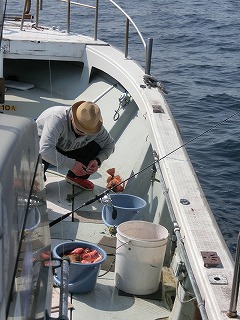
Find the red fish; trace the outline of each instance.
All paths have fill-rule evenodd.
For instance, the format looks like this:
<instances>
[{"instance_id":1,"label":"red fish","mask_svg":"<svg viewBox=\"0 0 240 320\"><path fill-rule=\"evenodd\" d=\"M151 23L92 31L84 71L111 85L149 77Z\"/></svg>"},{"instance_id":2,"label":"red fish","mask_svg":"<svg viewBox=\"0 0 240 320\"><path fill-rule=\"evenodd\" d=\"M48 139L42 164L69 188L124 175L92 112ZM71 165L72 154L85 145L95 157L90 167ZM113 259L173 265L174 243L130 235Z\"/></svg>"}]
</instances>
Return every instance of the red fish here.
<instances>
[{"instance_id":1,"label":"red fish","mask_svg":"<svg viewBox=\"0 0 240 320\"><path fill-rule=\"evenodd\" d=\"M78 248L76 248L69 253L71 254L82 254L84 251L84 249L80 247Z\"/></svg>"},{"instance_id":2,"label":"red fish","mask_svg":"<svg viewBox=\"0 0 240 320\"><path fill-rule=\"evenodd\" d=\"M112 178L115 174L115 168L111 168L106 171Z\"/></svg>"},{"instance_id":3,"label":"red fish","mask_svg":"<svg viewBox=\"0 0 240 320\"><path fill-rule=\"evenodd\" d=\"M119 175L115 175L115 168L112 168L107 170L107 173L111 175L107 178L107 184L106 188L108 189L112 189L115 192L122 192L124 190L125 184L124 182Z\"/></svg>"},{"instance_id":4,"label":"red fish","mask_svg":"<svg viewBox=\"0 0 240 320\"><path fill-rule=\"evenodd\" d=\"M80 263L87 264L96 262L102 260L102 256L96 249L92 250L89 248L85 248L78 247L80 248L76 248L67 254L66 256L68 256L71 262L76 263Z\"/></svg>"}]
</instances>

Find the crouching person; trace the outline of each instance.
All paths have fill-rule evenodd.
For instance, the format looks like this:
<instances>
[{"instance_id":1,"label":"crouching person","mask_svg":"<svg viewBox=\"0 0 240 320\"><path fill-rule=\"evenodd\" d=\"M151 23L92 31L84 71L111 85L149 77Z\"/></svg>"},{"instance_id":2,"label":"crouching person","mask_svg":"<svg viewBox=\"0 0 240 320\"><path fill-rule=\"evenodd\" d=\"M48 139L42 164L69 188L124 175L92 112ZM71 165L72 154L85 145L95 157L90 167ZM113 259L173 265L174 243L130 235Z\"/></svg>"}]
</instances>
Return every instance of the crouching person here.
<instances>
[{"instance_id":1,"label":"crouching person","mask_svg":"<svg viewBox=\"0 0 240 320\"><path fill-rule=\"evenodd\" d=\"M75 103L70 107L58 106L47 109L37 118L38 133L40 138L40 152L44 166L44 174L50 164L60 167L65 167L69 170L65 179L70 183L76 185L86 190L92 190L95 186L88 178L97 171L103 161L107 159L114 152L115 144L113 139L103 125L103 120L100 109L97 104L87 101L80 101Z\"/></svg>"}]
</instances>

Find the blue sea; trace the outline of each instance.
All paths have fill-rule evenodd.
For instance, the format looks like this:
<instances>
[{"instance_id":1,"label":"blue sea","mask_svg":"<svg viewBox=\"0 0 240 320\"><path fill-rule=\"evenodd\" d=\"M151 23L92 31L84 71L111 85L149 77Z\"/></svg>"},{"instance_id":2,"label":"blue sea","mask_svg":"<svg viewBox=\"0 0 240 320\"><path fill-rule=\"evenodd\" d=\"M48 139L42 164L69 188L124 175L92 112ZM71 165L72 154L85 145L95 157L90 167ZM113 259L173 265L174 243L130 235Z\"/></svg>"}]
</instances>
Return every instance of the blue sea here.
<instances>
[{"instance_id":1,"label":"blue sea","mask_svg":"<svg viewBox=\"0 0 240 320\"><path fill-rule=\"evenodd\" d=\"M161 81L168 92L166 98L174 115L190 157L207 199L231 253L235 255L237 238L240 228L239 212L240 208L240 132L239 128L240 120L240 114L231 117L240 110L240 2L236 0L204 0L200 1L192 0L116 0L117 4L127 11L140 30L144 39L153 38L153 48L151 73L157 80ZM124 47L124 35L125 19L117 18L115 9L111 3L105 0L99 0L99 21L98 38L107 39L113 44ZM71 31L84 33L94 21L94 12L82 7L74 7L71 14L72 23ZM129 54L143 63L144 59L143 46L136 32L130 25L130 41ZM66 11L66 3L51 0L42 3L50 7L49 12L54 21L53 14L56 4L60 13ZM60 14L59 21L60 28L66 18L66 14ZM9 0L8 6L17 7L18 1ZM213 128L189 144L188 142L207 130ZM95 5L95 0L81 1L88 4ZM228 121L223 121L230 117ZM108 7L112 8L111 12Z\"/></svg>"}]
</instances>

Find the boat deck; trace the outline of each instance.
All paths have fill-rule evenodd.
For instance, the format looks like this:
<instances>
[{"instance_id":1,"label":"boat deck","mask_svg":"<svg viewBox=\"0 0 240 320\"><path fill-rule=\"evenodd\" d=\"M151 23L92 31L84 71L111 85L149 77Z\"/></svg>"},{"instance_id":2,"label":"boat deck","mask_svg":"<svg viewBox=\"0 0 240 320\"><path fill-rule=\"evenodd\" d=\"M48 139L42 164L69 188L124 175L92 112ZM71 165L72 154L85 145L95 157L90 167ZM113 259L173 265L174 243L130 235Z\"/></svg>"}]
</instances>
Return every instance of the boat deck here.
<instances>
[{"instance_id":1,"label":"boat deck","mask_svg":"<svg viewBox=\"0 0 240 320\"><path fill-rule=\"evenodd\" d=\"M110 254L114 254L116 250L116 237L111 235L108 228L103 222L101 218L102 203L98 201L91 205L84 207L75 214L72 222L72 215L51 227L52 247L62 242L71 241L87 241L97 245L106 251L109 255L102 265L94 290L88 293L82 294L69 294L69 319L78 319L80 318L105 320L112 319L147 319L151 320L162 319L168 319L170 312L163 298L161 288L154 294L147 296L139 296L129 295L117 289L114 284L114 257ZM98 191L105 187L104 171L102 175L92 179L95 184L95 191L83 191L79 188L71 185L65 181L64 174L55 172L50 170L47 174L46 188L49 218L51 221L79 206L87 201L96 195ZM53 293L52 310L52 317L58 317L58 289L54 289ZM78 195L70 202L66 199L74 193ZM77 194L80 190L81 194Z\"/></svg>"}]
</instances>

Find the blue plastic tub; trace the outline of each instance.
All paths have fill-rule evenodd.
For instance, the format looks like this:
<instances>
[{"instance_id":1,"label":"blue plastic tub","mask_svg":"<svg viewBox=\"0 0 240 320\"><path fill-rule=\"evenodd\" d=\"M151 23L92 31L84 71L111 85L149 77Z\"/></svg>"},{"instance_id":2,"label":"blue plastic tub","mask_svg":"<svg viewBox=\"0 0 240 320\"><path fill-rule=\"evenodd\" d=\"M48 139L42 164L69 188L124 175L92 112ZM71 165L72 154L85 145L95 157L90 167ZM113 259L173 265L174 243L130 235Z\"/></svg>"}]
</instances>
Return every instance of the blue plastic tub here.
<instances>
[{"instance_id":1,"label":"blue plastic tub","mask_svg":"<svg viewBox=\"0 0 240 320\"><path fill-rule=\"evenodd\" d=\"M146 201L139 197L133 195L127 194L111 194L110 197L111 197L112 205L105 204L103 207L102 212L102 219L106 226L111 227L115 227L122 223L133 219L137 217L138 213L147 205Z\"/></svg>"},{"instance_id":2,"label":"blue plastic tub","mask_svg":"<svg viewBox=\"0 0 240 320\"><path fill-rule=\"evenodd\" d=\"M78 247L86 248L90 248L92 250L96 250L103 256L102 260L90 264L74 263L70 262L69 273L69 282L68 289L70 293L85 293L89 292L93 290L96 284L101 265L106 259L107 255L105 251L99 247L91 243L87 242L67 242L59 244L55 247L52 252L54 258L62 258L63 254L73 250ZM57 273L54 277L55 283L60 286L60 278L61 268L57 268Z\"/></svg>"}]
</instances>

